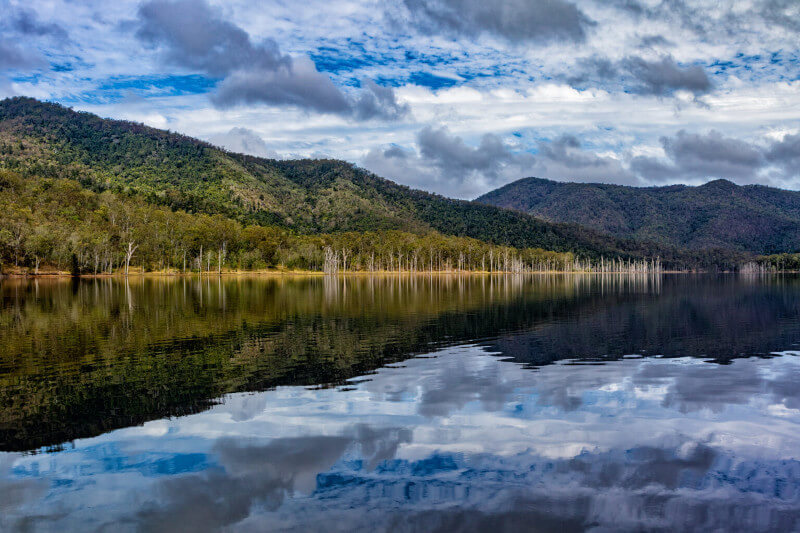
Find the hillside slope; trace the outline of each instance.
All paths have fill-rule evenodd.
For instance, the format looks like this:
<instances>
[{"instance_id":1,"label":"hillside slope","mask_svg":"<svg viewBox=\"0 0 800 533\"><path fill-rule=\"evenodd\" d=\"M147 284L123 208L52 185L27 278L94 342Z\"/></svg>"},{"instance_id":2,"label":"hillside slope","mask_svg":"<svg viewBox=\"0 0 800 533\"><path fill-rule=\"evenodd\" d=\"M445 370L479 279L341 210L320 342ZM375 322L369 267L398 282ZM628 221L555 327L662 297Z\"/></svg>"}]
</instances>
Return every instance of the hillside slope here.
<instances>
[{"instance_id":1,"label":"hillside slope","mask_svg":"<svg viewBox=\"0 0 800 533\"><path fill-rule=\"evenodd\" d=\"M731 264L742 259L719 251L687 254L674 247L617 238L574 224L545 222L533 216L480 203L454 200L402 186L345 162L332 160L272 160L231 153L190 137L129 122L111 120L22 96L0 101L0 166L26 177L69 179L96 193L107 191L190 213L219 214L245 224L273 225L301 234L398 230L419 234L435 231L448 235L470 237L494 244L576 253L584 257L614 256L633 258L660 257L675 266L697 266L705 264Z\"/></svg>"},{"instance_id":2,"label":"hillside slope","mask_svg":"<svg viewBox=\"0 0 800 533\"><path fill-rule=\"evenodd\" d=\"M645 239L669 245L694 249L721 248L766 254L800 250L800 192L755 185L739 186L727 180L717 180L695 187L681 185L643 188L602 184L564 183L535 178L526 178L485 194L475 201L517 210L554 222L572 222L623 238Z\"/></svg>"}]
</instances>

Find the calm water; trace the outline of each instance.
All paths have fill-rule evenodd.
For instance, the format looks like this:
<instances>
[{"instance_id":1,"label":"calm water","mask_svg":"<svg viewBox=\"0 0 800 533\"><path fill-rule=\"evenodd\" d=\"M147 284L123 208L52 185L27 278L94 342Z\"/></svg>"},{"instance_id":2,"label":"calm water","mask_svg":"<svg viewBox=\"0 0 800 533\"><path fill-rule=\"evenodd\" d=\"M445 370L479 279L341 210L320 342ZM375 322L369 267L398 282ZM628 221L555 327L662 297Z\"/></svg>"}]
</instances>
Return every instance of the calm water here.
<instances>
[{"instance_id":1,"label":"calm water","mask_svg":"<svg viewBox=\"0 0 800 533\"><path fill-rule=\"evenodd\" d=\"M800 531L800 277L654 276L297 278L287 280L256 278L2 281L0 287L0 531L457 531L629 531Z\"/></svg>"}]
</instances>

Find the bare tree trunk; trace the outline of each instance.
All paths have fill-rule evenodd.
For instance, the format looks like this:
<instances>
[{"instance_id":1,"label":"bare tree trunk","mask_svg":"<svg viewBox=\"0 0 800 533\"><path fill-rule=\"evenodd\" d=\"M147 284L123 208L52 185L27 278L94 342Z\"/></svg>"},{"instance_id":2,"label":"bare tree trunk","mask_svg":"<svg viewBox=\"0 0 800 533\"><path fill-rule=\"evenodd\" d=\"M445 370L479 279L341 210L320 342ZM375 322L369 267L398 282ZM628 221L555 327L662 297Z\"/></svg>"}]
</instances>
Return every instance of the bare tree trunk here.
<instances>
[{"instance_id":1,"label":"bare tree trunk","mask_svg":"<svg viewBox=\"0 0 800 533\"><path fill-rule=\"evenodd\" d=\"M324 251L325 257L323 269L326 274L332 275L337 273L338 267L338 254L335 254L331 247L327 246Z\"/></svg>"},{"instance_id":2,"label":"bare tree trunk","mask_svg":"<svg viewBox=\"0 0 800 533\"><path fill-rule=\"evenodd\" d=\"M127 277L129 274L129 266L133 255L138 247L138 245L136 245L132 242L128 242L127 249L125 252L125 276Z\"/></svg>"},{"instance_id":3,"label":"bare tree trunk","mask_svg":"<svg viewBox=\"0 0 800 533\"><path fill-rule=\"evenodd\" d=\"M218 251L218 275L221 275L221 269L226 257L227 253L227 243L223 241L222 247Z\"/></svg>"}]
</instances>

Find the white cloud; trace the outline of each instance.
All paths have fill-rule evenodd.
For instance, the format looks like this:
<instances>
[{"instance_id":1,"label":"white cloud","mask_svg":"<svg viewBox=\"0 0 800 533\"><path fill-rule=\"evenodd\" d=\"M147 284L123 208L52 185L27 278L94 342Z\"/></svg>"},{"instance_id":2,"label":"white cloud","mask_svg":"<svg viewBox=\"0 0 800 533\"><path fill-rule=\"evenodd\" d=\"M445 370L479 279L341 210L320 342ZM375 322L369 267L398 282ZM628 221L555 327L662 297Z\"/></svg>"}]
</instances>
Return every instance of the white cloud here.
<instances>
[{"instance_id":1,"label":"white cloud","mask_svg":"<svg viewBox=\"0 0 800 533\"><path fill-rule=\"evenodd\" d=\"M275 159L281 158L279 154L273 150L269 149L267 144L255 131L241 127L235 127L226 132L214 135L208 138L209 142L233 152L248 154L266 158Z\"/></svg>"},{"instance_id":2,"label":"white cloud","mask_svg":"<svg viewBox=\"0 0 800 533\"><path fill-rule=\"evenodd\" d=\"M552 178L630 182L625 167L633 157L665 157L659 138L675 136L679 130L701 135L715 129L725 137L763 145L800 129L800 90L792 70L798 34L784 11L775 2L755 1L747 9L733 5L726 11L710 0L690 3L628 2L581 2L580 11L595 24L582 25L585 39L555 39L543 43L501 35L506 29L480 30L471 37L444 35L427 38L408 25L397 26L383 14L385 4L376 0L308 1L302 5L275 0L265 9L243 1L211 1L211 10L249 38L251 49L272 38L284 56L313 58L316 70L352 102L359 101L357 85L376 79L381 87L394 87L395 100L378 93L360 103L364 115L383 101L409 112L402 121L391 124L359 123L352 118L277 106L261 101L226 109L215 109L208 97L215 89L213 79L207 87L193 87L184 77L195 74L188 60L177 67L164 64L160 51L147 49L136 36L139 1L74 3L58 0L34 5L10 0L12 10L27 9L42 29L56 23L69 37L70 45L34 31L25 37L28 49L46 59L51 68L0 73L0 94L25 94L59 101L109 117L126 118L208 139L241 127L254 132L265 142L255 153L306 155L322 153L363 164L404 183L463 196L533 173ZM537 165L503 165L489 174L475 170L465 189L455 189L424 161L400 168L397 161L378 163L375 156L396 145L418 154L417 133L426 126L443 127L474 150L486 135L496 136L514 155L533 153ZM613 65L638 56L649 66L673 57L676 71L701 68L714 85L698 105L694 93L677 90L673 96L632 94L620 79L575 88L564 80L576 74L580 59L605 56ZM581 145L573 155L597 159L577 172L576 161L543 164L539 144L573 135ZM752 179L792 187L797 180L784 171L759 173ZM688 175L672 175L667 182L696 180ZM437 4L443 9L456 4L449 0ZM13 37L11 27L3 35Z\"/></svg>"}]
</instances>

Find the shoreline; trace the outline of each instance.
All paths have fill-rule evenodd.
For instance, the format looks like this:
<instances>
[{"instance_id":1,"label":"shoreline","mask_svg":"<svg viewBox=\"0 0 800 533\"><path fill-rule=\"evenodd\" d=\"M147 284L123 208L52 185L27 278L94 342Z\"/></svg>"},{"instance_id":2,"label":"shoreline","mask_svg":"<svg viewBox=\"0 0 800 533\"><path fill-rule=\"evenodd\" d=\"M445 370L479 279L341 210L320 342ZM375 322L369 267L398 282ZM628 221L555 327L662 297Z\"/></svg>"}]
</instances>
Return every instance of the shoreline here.
<instances>
[{"instance_id":1,"label":"shoreline","mask_svg":"<svg viewBox=\"0 0 800 533\"><path fill-rule=\"evenodd\" d=\"M620 275L699 274L796 274L800 272L796 270L777 271L773 272L745 273L734 271L723 271L717 272L682 270L664 270L657 272L618 271L610 272L582 271L566 271L562 270L521 272L499 271L469 271L445 270L423 271L349 271L332 274L318 271L301 271L297 270L285 271L274 270L257 271L189 272L146 272L102 274L87 274L73 275L67 272L46 272L37 274L16 272L0 274L0 280L5 279L107 279L144 278L212 278L242 276L273 277L317 277L334 276L338 277L369 276L476 275L551 275L555 274L584 275Z\"/></svg>"}]
</instances>

